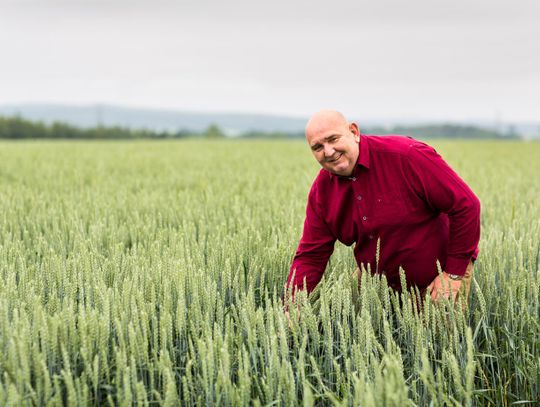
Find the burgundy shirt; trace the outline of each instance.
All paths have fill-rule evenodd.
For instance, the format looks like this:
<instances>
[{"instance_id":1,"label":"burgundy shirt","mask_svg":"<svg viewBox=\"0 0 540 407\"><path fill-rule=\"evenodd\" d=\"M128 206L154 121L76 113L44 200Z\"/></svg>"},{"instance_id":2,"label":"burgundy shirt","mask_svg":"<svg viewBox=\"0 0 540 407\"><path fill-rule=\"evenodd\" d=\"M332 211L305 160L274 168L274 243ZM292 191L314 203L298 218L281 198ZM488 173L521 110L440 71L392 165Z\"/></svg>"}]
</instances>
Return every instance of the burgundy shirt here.
<instances>
[{"instance_id":1,"label":"burgundy shirt","mask_svg":"<svg viewBox=\"0 0 540 407\"><path fill-rule=\"evenodd\" d=\"M351 177L338 176L322 169L313 183L309 194L303 233L291 267L288 283L301 290L305 281L309 292L320 282L336 240L348 246L355 244L354 253L357 264L370 265L371 272L385 273L389 285L396 290L400 289L399 267L404 268L408 286L415 285L421 289L429 285L438 274L437 259L445 272L452 274L463 275L469 262L477 257L480 232L480 202L463 180L456 174L433 148L423 143L404 136L376 136L360 135L358 162ZM376 265L376 247L380 238L379 261Z\"/></svg>"}]
</instances>

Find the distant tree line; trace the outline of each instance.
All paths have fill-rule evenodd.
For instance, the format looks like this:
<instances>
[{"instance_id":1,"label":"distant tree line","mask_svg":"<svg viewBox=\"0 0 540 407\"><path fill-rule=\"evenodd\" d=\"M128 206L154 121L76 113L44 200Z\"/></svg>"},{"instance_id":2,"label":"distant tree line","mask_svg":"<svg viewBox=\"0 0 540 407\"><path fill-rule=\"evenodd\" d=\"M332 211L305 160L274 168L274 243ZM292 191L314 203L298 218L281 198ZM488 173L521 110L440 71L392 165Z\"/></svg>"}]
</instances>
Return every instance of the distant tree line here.
<instances>
[{"instance_id":1,"label":"distant tree line","mask_svg":"<svg viewBox=\"0 0 540 407\"><path fill-rule=\"evenodd\" d=\"M299 138L304 138L304 132L283 132L279 131L273 132L267 132L252 130L243 133L238 137L242 138L255 139L259 138L270 139L278 139Z\"/></svg>"},{"instance_id":2,"label":"distant tree line","mask_svg":"<svg viewBox=\"0 0 540 407\"><path fill-rule=\"evenodd\" d=\"M513 127L509 127L508 131L504 132L473 126L450 124L436 124L432 125L404 126L403 125L390 127L369 127L365 128L361 127L362 134L376 134L380 135L393 134L405 135L420 139L445 138L484 139L495 139L504 140L522 138L516 132ZM303 138L305 137L303 132L292 133L278 132L267 133L263 132L252 131L243 134L242 137L247 138L269 138L273 139L294 138Z\"/></svg>"},{"instance_id":3,"label":"distant tree line","mask_svg":"<svg viewBox=\"0 0 540 407\"><path fill-rule=\"evenodd\" d=\"M144 129L135 129L118 126L99 126L88 128L82 128L61 122L55 122L51 124L46 124L42 122L31 121L18 116L4 117L0 116L0 139L151 139L168 139L192 137L214 139L226 138L225 132L215 124L211 124L206 130L199 132L184 130L179 130L175 132L159 131ZM397 126L387 128L379 127L361 128L362 133L369 134L400 134L422 139L437 138L497 139L504 140L521 138L511 126L505 133L480 127L451 124L441 124L439 125ZM281 139L304 138L303 132L288 133L284 132L247 131L236 138L255 139L259 138L270 139Z\"/></svg>"},{"instance_id":4,"label":"distant tree line","mask_svg":"<svg viewBox=\"0 0 540 407\"><path fill-rule=\"evenodd\" d=\"M99 126L90 128L81 128L62 122L55 122L49 125L42 122L31 121L18 116L4 117L0 117L0 138L9 139L126 139L149 138L162 138L175 136L179 135L142 129L132 129L118 126L110 127Z\"/></svg>"},{"instance_id":5,"label":"distant tree line","mask_svg":"<svg viewBox=\"0 0 540 407\"><path fill-rule=\"evenodd\" d=\"M370 134L396 134L407 135L416 138L424 139L439 138L454 138L477 139L517 139L521 138L516 132L514 127L510 126L506 132L502 132L495 130L475 126L452 124L435 124L431 125L405 126L401 125L388 128L378 127L367 128L363 133Z\"/></svg>"},{"instance_id":6,"label":"distant tree line","mask_svg":"<svg viewBox=\"0 0 540 407\"><path fill-rule=\"evenodd\" d=\"M17 116L4 117L0 115L0 139L115 139L163 139L193 137L200 137L213 139L226 137L218 126L214 124L210 125L207 129L201 132L196 132L184 130L179 130L175 132L159 131L144 129L134 129L118 126L99 126L88 128L82 128L61 122L55 122L49 125L42 122L31 121Z\"/></svg>"}]
</instances>

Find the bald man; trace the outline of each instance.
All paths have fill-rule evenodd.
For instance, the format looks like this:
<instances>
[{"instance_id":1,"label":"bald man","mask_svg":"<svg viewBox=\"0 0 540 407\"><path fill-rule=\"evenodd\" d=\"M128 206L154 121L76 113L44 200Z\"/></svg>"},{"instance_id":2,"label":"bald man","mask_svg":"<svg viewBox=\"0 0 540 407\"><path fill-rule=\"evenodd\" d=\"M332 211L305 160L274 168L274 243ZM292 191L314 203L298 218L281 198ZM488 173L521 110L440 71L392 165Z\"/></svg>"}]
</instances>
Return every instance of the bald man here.
<instances>
[{"instance_id":1,"label":"bald man","mask_svg":"<svg viewBox=\"0 0 540 407\"><path fill-rule=\"evenodd\" d=\"M320 281L337 240L349 246L354 244L354 255L358 265L375 272L385 274L389 285L396 290L402 290L398 268L404 268L408 288L415 286L423 293L427 291L436 302L443 297L455 299L463 287L468 295L472 263L477 256L480 233L480 202L467 185L430 146L407 137L394 135L378 136L361 134L356 123L348 121L341 113L331 110L324 110L314 114L306 125L306 138L313 155L322 167L309 192L303 232L286 284L295 291L306 287L310 293ZM441 278L438 272L437 261L444 271ZM377 245L381 251L377 257Z\"/></svg>"}]
</instances>

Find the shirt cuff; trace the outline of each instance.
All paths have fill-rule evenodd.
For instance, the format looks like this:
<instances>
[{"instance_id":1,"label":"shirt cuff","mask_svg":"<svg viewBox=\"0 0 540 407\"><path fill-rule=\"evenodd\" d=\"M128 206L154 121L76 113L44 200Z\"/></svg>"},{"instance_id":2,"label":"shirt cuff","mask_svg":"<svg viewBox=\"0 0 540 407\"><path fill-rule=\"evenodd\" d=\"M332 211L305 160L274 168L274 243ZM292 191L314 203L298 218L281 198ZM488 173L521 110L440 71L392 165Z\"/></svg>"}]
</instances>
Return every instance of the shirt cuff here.
<instances>
[{"instance_id":1,"label":"shirt cuff","mask_svg":"<svg viewBox=\"0 0 540 407\"><path fill-rule=\"evenodd\" d=\"M470 258L464 258L466 259L460 258L448 257L446 263L446 270L444 270L447 274L451 274L461 276L465 274L467 267L471 260Z\"/></svg>"}]
</instances>

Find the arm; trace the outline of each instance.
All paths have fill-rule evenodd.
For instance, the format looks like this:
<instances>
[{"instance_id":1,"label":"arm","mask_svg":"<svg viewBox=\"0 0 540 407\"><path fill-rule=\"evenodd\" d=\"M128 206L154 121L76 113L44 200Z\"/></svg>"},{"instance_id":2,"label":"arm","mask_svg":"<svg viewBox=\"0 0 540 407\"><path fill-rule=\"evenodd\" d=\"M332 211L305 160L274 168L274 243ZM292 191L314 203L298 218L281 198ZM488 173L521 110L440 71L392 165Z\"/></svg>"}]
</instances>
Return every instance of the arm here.
<instances>
[{"instance_id":1,"label":"arm","mask_svg":"<svg viewBox=\"0 0 540 407\"><path fill-rule=\"evenodd\" d=\"M407 156L406 169L406 178L418 196L422 198L430 208L447 214L449 219L449 235L445 273L463 276L471 259L475 259L478 252L478 244L480 236L480 202L473 192L467 185L448 165L434 149L422 143L415 143L411 147Z\"/></svg>"},{"instance_id":2,"label":"arm","mask_svg":"<svg viewBox=\"0 0 540 407\"><path fill-rule=\"evenodd\" d=\"M307 291L311 292L320 281L324 272L329 258L333 251L336 238L332 234L323 218L321 217L316 198L317 194L317 185L314 183L309 194L303 233L291 266L289 275L287 281L287 287L292 286L293 290L299 290L303 289L305 280Z\"/></svg>"},{"instance_id":3,"label":"arm","mask_svg":"<svg viewBox=\"0 0 540 407\"><path fill-rule=\"evenodd\" d=\"M447 273L443 272L441 276L438 275L428 286L427 288L433 302L439 302L441 298L446 298L455 303L457 299L458 294L462 289L467 294L470 288L470 277L457 280L451 279ZM470 261L467 270L472 274L472 264ZM467 295L465 297L465 301L467 301ZM465 284L464 289L461 285Z\"/></svg>"}]
</instances>

